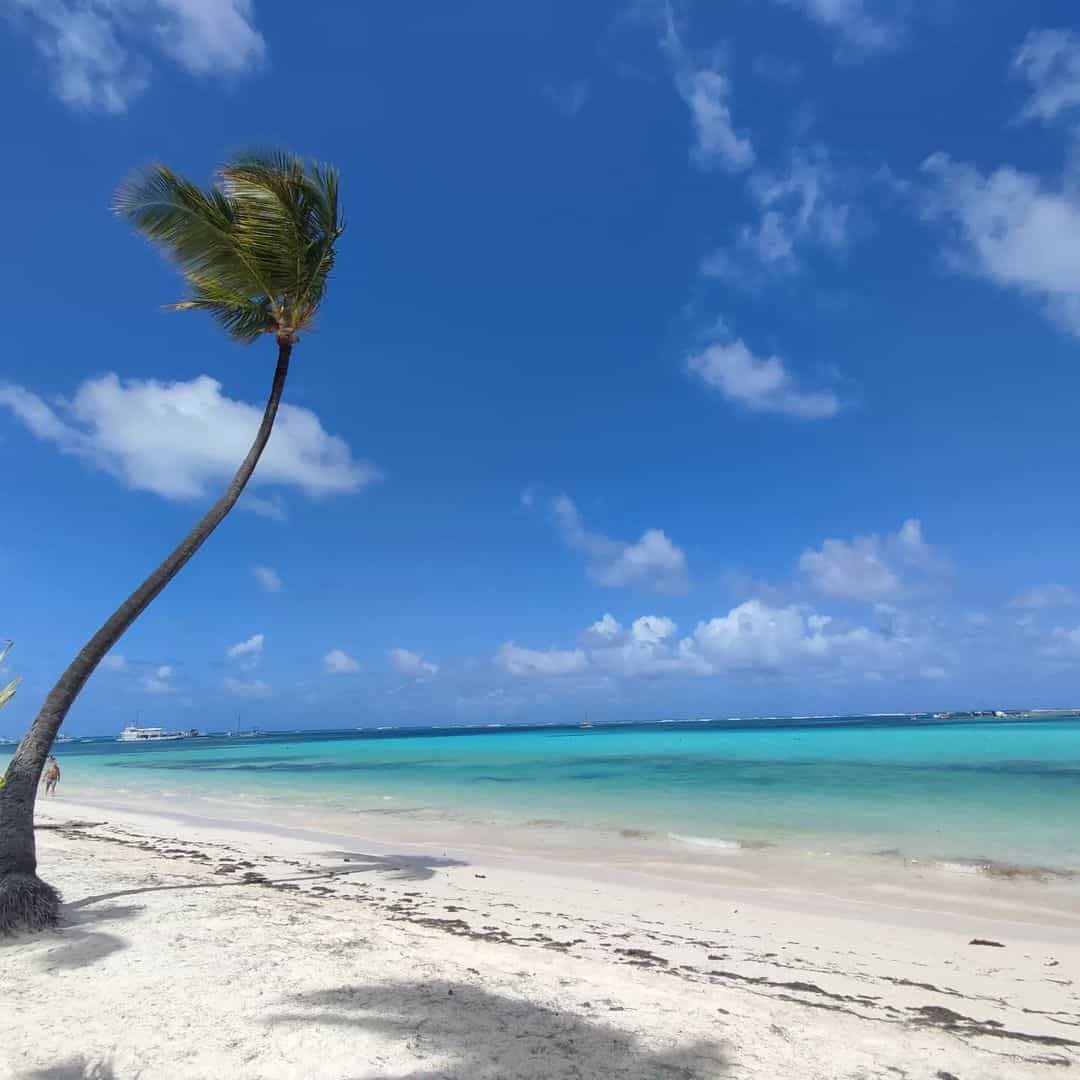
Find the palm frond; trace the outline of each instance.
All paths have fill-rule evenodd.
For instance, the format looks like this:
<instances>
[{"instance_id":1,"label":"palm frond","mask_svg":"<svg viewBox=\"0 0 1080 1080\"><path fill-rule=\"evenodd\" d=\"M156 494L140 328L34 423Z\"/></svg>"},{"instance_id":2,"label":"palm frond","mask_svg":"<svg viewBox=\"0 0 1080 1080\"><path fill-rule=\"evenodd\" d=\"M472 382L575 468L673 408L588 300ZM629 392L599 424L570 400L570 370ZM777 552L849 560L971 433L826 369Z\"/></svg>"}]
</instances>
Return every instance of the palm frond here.
<instances>
[{"instance_id":1,"label":"palm frond","mask_svg":"<svg viewBox=\"0 0 1080 1080\"><path fill-rule=\"evenodd\" d=\"M282 150L243 153L221 167L215 182L206 192L158 164L119 188L114 203L115 210L175 261L191 287L192 297L174 306L177 310L207 310L237 340L249 342L267 331L292 336L311 323L325 295L334 256L334 246L343 229L336 172L328 167L312 164Z\"/></svg>"},{"instance_id":2,"label":"palm frond","mask_svg":"<svg viewBox=\"0 0 1080 1080\"><path fill-rule=\"evenodd\" d=\"M21 677L17 677L4 686L0 688L0 708L7 704L14 695L21 680ZM10 651L14 642L9 640L0 642L0 663L2 663Z\"/></svg>"},{"instance_id":3,"label":"palm frond","mask_svg":"<svg viewBox=\"0 0 1080 1080\"><path fill-rule=\"evenodd\" d=\"M20 676L16 678L0 689L0 708L7 704L14 695L21 680Z\"/></svg>"},{"instance_id":4,"label":"palm frond","mask_svg":"<svg viewBox=\"0 0 1080 1080\"><path fill-rule=\"evenodd\" d=\"M236 208L220 191L212 189L205 193L189 181L175 175L163 165L156 165L146 172L127 181L115 194L114 209L173 258L186 278L213 278L238 291L245 292L260 285L260 269L238 241L235 229Z\"/></svg>"},{"instance_id":5,"label":"palm frond","mask_svg":"<svg viewBox=\"0 0 1080 1080\"><path fill-rule=\"evenodd\" d=\"M193 294L191 298L171 306L173 310L202 310L207 312L235 339L244 343L251 343L264 333L273 333L278 327L278 321L269 299L265 297L253 298L226 288L219 282L209 279L195 279L191 281Z\"/></svg>"}]
</instances>

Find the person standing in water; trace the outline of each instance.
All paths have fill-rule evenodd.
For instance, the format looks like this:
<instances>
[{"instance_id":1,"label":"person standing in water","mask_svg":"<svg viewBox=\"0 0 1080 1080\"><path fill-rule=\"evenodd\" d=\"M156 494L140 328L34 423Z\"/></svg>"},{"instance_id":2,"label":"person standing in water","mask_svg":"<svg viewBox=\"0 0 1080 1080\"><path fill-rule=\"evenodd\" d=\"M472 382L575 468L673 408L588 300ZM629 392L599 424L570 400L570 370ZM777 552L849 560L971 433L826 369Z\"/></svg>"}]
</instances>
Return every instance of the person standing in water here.
<instances>
[{"instance_id":1,"label":"person standing in water","mask_svg":"<svg viewBox=\"0 0 1080 1080\"><path fill-rule=\"evenodd\" d=\"M61 772L55 756L50 754L45 774L45 795L55 795L57 784L60 778Z\"/></svg>"}]
</instances>

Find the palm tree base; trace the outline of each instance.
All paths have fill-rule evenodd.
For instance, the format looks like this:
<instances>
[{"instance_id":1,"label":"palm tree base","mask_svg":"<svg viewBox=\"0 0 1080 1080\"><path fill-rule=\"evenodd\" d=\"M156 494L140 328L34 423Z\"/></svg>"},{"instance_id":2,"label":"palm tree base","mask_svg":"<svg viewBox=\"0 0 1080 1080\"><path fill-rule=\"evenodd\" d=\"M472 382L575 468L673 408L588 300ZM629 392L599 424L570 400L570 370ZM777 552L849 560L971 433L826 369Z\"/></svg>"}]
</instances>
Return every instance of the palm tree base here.
<instances>
[{"instance_id":1,"label":"palm tree base","mask_svg":"<svg viewBox=\"0 0 1080 1080\"><path fill-rule=\"evenodd\" d=\"M34 932L54 928L58 921L61 898L58 891L32 873L12 872L0 877L0 937L27 931Z\"/></svg>"}]
</instances>

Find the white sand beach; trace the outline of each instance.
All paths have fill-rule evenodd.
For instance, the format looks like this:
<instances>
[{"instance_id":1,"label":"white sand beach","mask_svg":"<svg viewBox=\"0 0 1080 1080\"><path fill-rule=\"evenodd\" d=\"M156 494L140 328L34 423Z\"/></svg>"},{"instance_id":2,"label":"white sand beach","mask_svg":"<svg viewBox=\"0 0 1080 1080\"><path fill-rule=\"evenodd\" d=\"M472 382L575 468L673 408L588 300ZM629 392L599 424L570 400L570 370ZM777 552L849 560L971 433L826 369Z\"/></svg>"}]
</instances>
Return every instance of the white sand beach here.
<instances>
[{"instance_id":1,"label":"white sand beach","mask_svg":"<svg viewBox=\"0 0 1080 1080\"><path fill-rule=\"evenodd\" d=\"M377 838L219 820L60 799L39 805L41 874L62 889L66 903L59 930L0 944L4 991L0 1025L0 1075L16 1078L353 1078L357 1080L619 1078L1006 1080L1062 1076L1080 1063L1080 906L1075 881L1006 880L907 868L871 880L819 864L799 879L777 877L765 852L702 863L696 873L612 858L605 850L529 853L514 836L494 844L392 842L392 824Z\"/></svg>"}]
</instances>

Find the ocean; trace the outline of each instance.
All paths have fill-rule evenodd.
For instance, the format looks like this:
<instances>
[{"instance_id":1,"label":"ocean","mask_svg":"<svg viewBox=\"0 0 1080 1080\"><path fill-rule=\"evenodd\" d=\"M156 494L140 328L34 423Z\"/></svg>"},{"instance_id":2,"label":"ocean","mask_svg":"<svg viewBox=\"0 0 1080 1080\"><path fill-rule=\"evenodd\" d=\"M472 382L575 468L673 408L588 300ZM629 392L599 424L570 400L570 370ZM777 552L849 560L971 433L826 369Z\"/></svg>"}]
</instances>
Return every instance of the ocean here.
<instances>
[{"instance_id":1,"label":"ocean","mask_svg":"<svg viewBox=\"0 0 1080 1080\"><path fill-rule=\"evenodd\" d=\"M770 848L936 860L962 867L987 863L1080 871L1080 718L1028 721L929 721L906 718L862 717L771 721L709 721L627 726L381 730L277 733L251 737L209 737L169 743L121 744L109 739L81 740L56 747L63 769L62 791L69 796L165 798L187 809L222 800L243 801L249 816L287 822L289 811L398 814L426 820L538 829L598 830L626 837L656 835L689 849L732 850Z\"/></svg>"}]
</instances>

